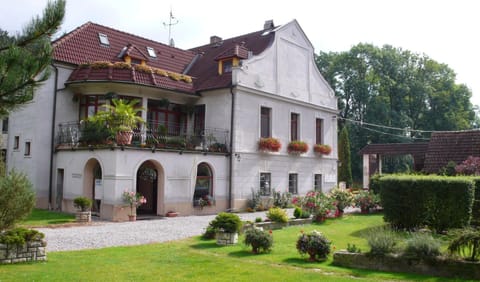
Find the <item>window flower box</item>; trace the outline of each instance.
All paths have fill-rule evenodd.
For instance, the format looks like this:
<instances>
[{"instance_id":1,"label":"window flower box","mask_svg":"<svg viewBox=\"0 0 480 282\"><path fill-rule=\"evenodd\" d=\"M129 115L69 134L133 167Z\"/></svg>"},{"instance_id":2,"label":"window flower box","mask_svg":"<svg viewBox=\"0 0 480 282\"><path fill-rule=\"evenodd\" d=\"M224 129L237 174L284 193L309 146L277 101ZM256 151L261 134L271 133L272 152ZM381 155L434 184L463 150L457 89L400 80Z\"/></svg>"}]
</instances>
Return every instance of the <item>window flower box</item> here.
<instances>
[{"instance_id":1,"label":"window flower box","mask_svg":"<svg viewBox=\"0 0 480 282\"><path fill-rule=\"evenodd\" d=\"M332 149L329 145L323 144L315 144L313 150L314 148L314 152L324 155L327 155L331 153Z\"/></svg>"},{"instance_id":2,"label":"window flower box","mask_svg":"<svg viewBox=\"0 0 480 282\"><path fill-rule=\"evenodd\" d=\"M309 148L308 149L308 144L302 141L293 141L288 144L287 150L289 154L302 154L307 152Z\"/></svg>"},{"instance_id":3,"label":"window flower box","mask_svg":"<svg viewBox=\"0 0 480 282\"><path fill-rule=\"evenodd\" d=\"M270 138L261 138L258 143L258 150L266 152L277 152L280 150L281 146L281 144L279 140L275 138Z\"/></svg>"}]
</instances>

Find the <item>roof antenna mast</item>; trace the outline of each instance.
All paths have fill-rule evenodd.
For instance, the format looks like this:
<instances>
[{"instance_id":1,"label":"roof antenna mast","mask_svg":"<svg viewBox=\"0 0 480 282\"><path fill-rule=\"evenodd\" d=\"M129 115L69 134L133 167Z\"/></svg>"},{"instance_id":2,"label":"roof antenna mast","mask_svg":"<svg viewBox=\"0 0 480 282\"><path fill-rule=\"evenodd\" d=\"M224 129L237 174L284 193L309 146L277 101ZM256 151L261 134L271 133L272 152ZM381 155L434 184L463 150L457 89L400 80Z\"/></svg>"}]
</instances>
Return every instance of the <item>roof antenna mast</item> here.
<instances>
[{"instance_id":1,"label":"roof antenna mast","mask_svg":"<svg viewBox=\"0 0 480 282\"><path fill-rule=\"evenodd\" d=\"M174 47L174 42L172 38L171 37L171 27L179 23L179 20L174 17L172 12L172 8L170 8L169 20L168 24L164 22L163 21L163 25L166 27L168 26L169 33L168 34L168 41L170 46Z\"/></svg>"}]
</instances>

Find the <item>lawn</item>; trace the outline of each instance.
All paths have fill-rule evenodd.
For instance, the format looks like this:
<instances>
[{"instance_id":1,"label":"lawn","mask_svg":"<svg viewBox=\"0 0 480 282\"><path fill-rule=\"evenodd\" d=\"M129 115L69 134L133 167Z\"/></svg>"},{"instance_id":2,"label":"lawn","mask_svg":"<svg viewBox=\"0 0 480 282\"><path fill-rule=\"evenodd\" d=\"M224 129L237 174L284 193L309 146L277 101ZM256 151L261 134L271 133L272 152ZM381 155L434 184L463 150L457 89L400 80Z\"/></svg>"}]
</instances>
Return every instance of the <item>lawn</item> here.
<instances>
[{"instance_id":1,"label":"lawn","mask_svg":"<svg viewBox=\"0 0 480 282\"><path fill-rule=\"evenodd\" d=\"M0 267L0 281L253 281L306 281L310 280L333 281L349 281L353 279L363 281L445 281L448 279L405 274L355 270L332 266L331 254L327 261L319 263L309 262L296 251L295 242L301 231L307 232L314 229L324 232L337 250L345 248L348 243L357 245L363 250L367 250L366 240L361 237L361 233L370 228L383 225L382 215L347 215L342 218L328 220L323 224L290 227L273 231L274 241L273 251L267 254L253 255L248 247L240 243L235 246L221 247L216 245L214 241L205 241L198 237L173 242L127 247L120 247L91 250L48 253L48 262L12 265L4 265Z\"/></svg>"},{"instance_id":2,"label":"lawn","mask_svg":"<svg viewBox=\"0 0 480 282\"><path fill-rule=\"evenodd\" d=\"M26 227L41 227L49 225L54 225L70 223L75 222L75 215L69 214L67 213L51 211L39 209L34 209L30 215L24 220L20 222L20 225Z\"/></svg>"}]
</instances>

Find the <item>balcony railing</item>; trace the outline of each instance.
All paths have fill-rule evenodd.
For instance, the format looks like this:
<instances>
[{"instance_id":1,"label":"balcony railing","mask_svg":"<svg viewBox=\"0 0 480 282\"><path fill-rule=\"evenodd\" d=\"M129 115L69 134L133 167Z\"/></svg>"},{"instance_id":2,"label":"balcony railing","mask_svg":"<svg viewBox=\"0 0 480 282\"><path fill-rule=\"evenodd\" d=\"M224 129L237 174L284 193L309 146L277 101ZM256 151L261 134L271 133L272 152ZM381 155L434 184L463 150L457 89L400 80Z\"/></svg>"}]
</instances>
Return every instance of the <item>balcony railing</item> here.
<instances>
[{"instance_id":1,"label":"balcony railing","mask_svg":"<svg viewBox=\"0 0 480 282\"><path fill-rule=\"evenodd\" d=\"M196 132L186 124L172 123L163 123L147 122L146 125L133 129L132 143L125 146L183 150L219 152L226 153L229 148L229 131L225 129L211 128L207 128ZM100 126L86 122L69 122L59 124L56 142L57 146L67 146L72 148L93 146L111 146L115 145L115 137L108 128L104 126Z\"/></svg>"}]
</instances>

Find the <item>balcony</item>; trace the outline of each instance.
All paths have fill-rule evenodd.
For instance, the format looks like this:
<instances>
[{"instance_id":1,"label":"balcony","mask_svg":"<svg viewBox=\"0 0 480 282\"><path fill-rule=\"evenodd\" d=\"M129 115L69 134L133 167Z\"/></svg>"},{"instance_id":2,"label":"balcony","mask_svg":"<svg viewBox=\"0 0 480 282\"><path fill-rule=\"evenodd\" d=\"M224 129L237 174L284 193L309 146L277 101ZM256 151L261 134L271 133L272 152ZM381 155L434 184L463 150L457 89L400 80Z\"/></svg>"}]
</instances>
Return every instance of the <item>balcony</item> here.
<instances>
[{"instance_id":1,"label":"balcony","mask_svg":"<svg viewBox=\"0 0 480 282\"><path fill-rule=\"evenodd\" d=\"M132 141L130 145L122 145L121 147L143 148L164 150L189 151L224 153L228 153L229 147L229 131L225 129L209 128L195 132L192 128L187 127L187 124L169 123L157 123L148 121L146 125L134 129ZM59 124L56 140L56 149L63 149L90 148L113 148L118 145L115 142L115 137L107 127L103 126L95 126L90 123L81 121L83 122L71 122Z\"/></svg>"}]
</instances>

